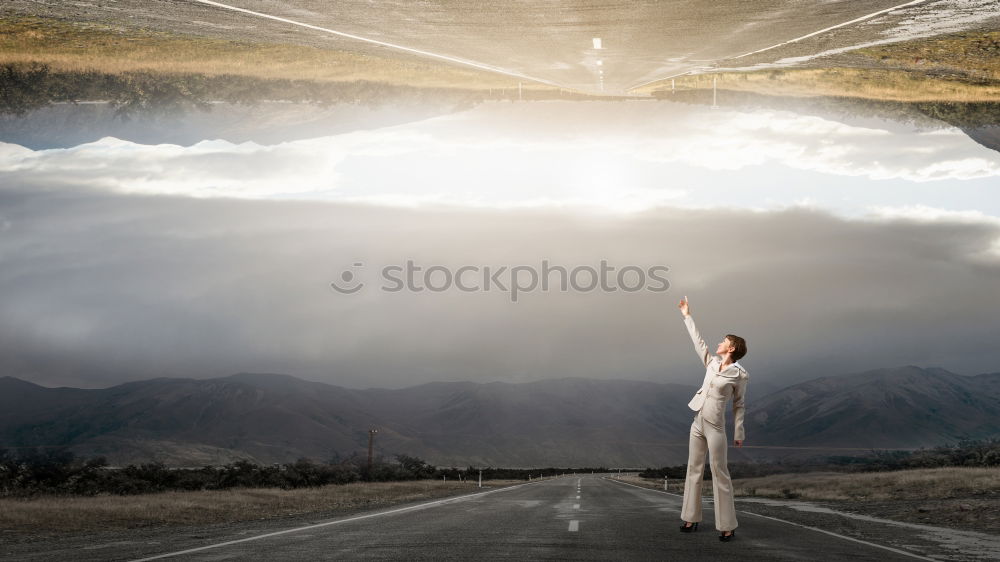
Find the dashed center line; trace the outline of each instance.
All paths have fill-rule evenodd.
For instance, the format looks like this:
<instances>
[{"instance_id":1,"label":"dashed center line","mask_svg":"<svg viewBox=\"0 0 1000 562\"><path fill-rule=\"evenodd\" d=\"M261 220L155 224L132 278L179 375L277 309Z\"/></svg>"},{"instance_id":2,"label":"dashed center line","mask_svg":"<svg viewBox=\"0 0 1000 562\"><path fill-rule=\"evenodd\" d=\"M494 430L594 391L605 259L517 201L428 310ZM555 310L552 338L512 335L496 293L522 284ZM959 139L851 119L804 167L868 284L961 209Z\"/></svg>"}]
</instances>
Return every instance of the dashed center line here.
<instances>
[{"instance_id":1,"label":"dashed center line","mask_svg":"<svg viewBox=\"0 0 1000 562\"><path fill-rule=\"evenodd\" d=\"M579 529L579 521L577 520L571 520L569 523L568 531L571 532L577 532Z\"/></svg>"}]
</instances>

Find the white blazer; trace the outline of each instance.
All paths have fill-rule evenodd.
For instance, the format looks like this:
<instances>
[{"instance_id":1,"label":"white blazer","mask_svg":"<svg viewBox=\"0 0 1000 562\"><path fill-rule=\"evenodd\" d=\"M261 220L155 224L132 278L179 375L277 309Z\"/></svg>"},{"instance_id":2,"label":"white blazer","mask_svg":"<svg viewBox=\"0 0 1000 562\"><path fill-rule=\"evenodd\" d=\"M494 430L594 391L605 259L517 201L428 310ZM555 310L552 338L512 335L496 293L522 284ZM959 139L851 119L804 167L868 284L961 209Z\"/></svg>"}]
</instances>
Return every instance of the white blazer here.
<instances>
[{"instance_id":1,"label":"white blazer","mask_svg":"<svg viewBox=\"0 0 1000 562\"><path fill-rule=\"evenodd\" d=\"M734 440L744 440L745 397L749 379L748 373L744 367L737 362L730 365L720 371L721 359L710 352L696 327L693 318L686 314L684 321L697 353L705 366L706 371L702 386L695 394L687 406L695 411L702 410L702 416L704 420L720 428L724 427L725 421L724 408L729 398L733 398L734 428Z\"/></svg>"}]
</instances>

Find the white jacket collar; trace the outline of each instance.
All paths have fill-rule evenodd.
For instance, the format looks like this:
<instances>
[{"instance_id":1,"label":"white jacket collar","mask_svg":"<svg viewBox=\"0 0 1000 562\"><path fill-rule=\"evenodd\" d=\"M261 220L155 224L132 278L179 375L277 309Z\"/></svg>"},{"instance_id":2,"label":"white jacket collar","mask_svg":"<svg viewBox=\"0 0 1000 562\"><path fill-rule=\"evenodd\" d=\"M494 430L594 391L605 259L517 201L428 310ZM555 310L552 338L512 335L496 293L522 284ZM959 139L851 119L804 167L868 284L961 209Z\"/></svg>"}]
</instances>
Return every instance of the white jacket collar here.
<instances>
[{"instance_id":1,"label":"white jacket collar","mask_svg":"<svg viewBox=\"0 0 1000 562\"><path fill-rule=\"evenodd\" d=\"M724 369L718 372L720 376L731 377L737 377L741 375L746 375L747 373L746 369L738 362L734 362ZM721 360L717 355L714 361L721 366Z\"/></svg>"}]
</instances>

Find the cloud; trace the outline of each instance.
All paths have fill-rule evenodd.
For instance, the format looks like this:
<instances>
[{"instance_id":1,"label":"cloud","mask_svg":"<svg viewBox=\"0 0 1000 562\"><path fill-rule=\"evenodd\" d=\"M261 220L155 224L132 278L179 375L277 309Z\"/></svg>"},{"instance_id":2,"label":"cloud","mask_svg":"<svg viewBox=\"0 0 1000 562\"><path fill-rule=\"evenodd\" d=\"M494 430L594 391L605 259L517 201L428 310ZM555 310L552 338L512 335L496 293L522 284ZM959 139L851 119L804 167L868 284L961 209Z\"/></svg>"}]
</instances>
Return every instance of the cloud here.
<instances>
[{"instance_id":1,"label":"cloud","mask_svg":"<svg viewBox=\"0 0 1000 562\"><path fill-rule=\"evenodd\" d=\"M402 386L437 380L533 380L567 376L640 379L697 384L701 380L673 300L688 294L707 339L729 332L744 335L751 347L745 362L763 388L828 374L907 364L939 366L970 374L995 369L982 351L1000 326L994 293L1000 279L1000 222L988 180L997 174L998 156L953 129L925 132L871 119L852 124L783 111L741 112L662 103L496 104L416 123L277 144L206 141L189 146L137 144L110 138L66 149L36 151L0 143L0 370L42 383L99 386L154 376L219 376L241 371L283 372L349 386ZM556 265L668 266L671 292L530 292L514 303L507 292L384 293L371 284L354 296L338 294L328 285L350 268L372 284L381 268L408 260L429 267Z\"/></svg>"},{"instance_id":2,"label":"cloud","mask_svg":"<svg viewBox=\"0 0 1000 562\"><path fill-rule=\"evenodd\" d=\"M758 111L753 113L719 115L725 122L724 128L710 122L701 127L692 124L682 138L669 137L654 139L639 151L639 157L644 159L686 163L709 169L739 170L751 166L777 165L831 175L864 177L872 180L901 179L918 182L952 179L963 180L1000 175L1000 157L983 147L976 146L962 131L955 129L898 133L885 129L846 124L814 116L806 116L784 111Z\"/></svg>"},{"instance_id":3,"label":"cloud","mask_svg":"<svg viewBox=\"0 0 1000 562\"><path fill-rule=\"evenodd\" d=\"M875 206L870 208L870 216L874 218L883 218L892 220L901 219L907 219L925 222L933 222L946 221L973 224L992 224L1000 227L1000 217L991 216L977 210L956 211L941 209L924 205L908 205L906 206Z\"/></svg>"},{"instance_id":4,"label":"cloud","mask_svg":"<svg viewBox=\"0 0 1000 562\"><path fill-rule=\"evenodd\" d=\"M913 131L888 123L847 124L824 118L775 110L744 112L656 102L607 104L554 102L530 104L487 104L474 110L409 124L269 145L207 141L190 146L137 144L108 137L72 148L32 151L9 144L0 144L0 177L7 181L42 181L47 185L72 185L123 193L160 194L257 199L289 198L413 205L423 202L505 208L535 206L597 206L635 210L692 202L687 186L664 187L663 177L691 178L700 173L703 183L724 185L730 178L722 172L768 169L776 177L797 171L869 181L902 180L910 182L959 181L1000 176L1000 155L973 142L959 130Z\"/></svg>"},{"instance_id":5,"label":"cloud","mask_svg":"<svg viewBox=\"0 0 1000 562\"><path fill-rule=\"evenodd\" d=\"M219 376L241 371L282 372L349 386L403 386L436 380L530 380L574 376L698 383L701 375L674 304L678 294L690 295L696 320L708 340L729 332L746 336L751 350L745 362L761 388L823 375L905 364L935 365L970 374L997 369L983 350L1000 328L995 292L1000 276L998 259L983 256L1000 238L1000 228L993 219L945 215L932 220L848 220L805 207L774 211L661 209L624 215L590 214L543 209L388 208L355 204L122 195L21 183L0 188L0 207L8 226L0 240L0 370L41 383L98 386L154 376ZM360 261L359 277L373 284L379 268L409 260L428 266L552 264L668 266L669 293L532 292L513 303L504 292L385 293L370 286L350 297L330 290L329 283Z\"/></svg>"}]
</instances>

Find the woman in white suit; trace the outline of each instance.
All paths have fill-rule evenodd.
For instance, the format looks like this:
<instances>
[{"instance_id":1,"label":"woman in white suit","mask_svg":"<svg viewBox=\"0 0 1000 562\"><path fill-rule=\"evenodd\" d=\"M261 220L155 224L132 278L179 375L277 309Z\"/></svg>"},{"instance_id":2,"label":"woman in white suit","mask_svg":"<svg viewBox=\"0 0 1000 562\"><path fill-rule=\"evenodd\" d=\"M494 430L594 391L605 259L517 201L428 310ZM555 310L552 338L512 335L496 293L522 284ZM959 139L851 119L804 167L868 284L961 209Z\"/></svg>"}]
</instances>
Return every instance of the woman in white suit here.
<instances>
[{"instance_id":1,"label":"woman in white suit","mask_svg":"<svg viewBox=\"0 0 1000 562\"><path fill-rule=\"evenodd\" d=\"M727 464L727 439L725 431L725 404L732 397L734 418L734 445L741 448L744 438L745 396L749 378L746 369L736 362L747 354L746 340L730 333L719 344L713 357L698 331L691 316L686 296L678 304L696 351L706 368L703 384L688 404L689 408L697 412L690 429L689 444L689 455L681 515L684 522L680 529L683 533L695 531L702 518L702 501L701 494L706 452L710 459L713 490L715 523L721 541L729 541L734 536L737 525L731 480Z\"/></svg>"}]
</instances>

